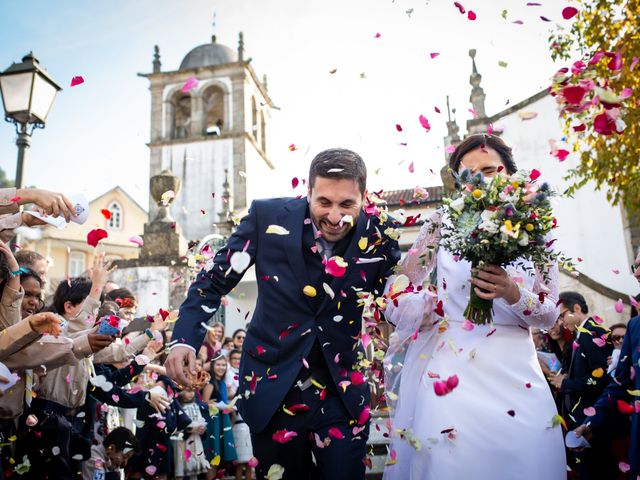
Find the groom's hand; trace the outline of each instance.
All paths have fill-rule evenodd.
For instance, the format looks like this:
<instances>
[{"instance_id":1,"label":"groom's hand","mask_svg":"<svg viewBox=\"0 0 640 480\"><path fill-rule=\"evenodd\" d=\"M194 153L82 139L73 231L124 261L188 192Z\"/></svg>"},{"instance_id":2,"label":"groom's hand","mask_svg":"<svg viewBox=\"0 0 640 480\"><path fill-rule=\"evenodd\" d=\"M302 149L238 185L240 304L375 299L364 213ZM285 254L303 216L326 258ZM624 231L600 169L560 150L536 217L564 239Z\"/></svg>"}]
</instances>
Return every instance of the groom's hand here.
<instances>
[{"instance_id":1,"label":"groom's hand","mask_svg":"<svg viewBox=\"0 0 640 480\"><path fill-rule=\"evenodd\" d=\"M196 359L194 351L190 348L186 346L179 345L172 348L165 362L165 366L167 370L167 374L175 381L179 384L185 387L191 387L192 383L191 379L186 374L187 370L191 374L191 378L195 378L196 372Z\"/></svg>"}]
</instances>

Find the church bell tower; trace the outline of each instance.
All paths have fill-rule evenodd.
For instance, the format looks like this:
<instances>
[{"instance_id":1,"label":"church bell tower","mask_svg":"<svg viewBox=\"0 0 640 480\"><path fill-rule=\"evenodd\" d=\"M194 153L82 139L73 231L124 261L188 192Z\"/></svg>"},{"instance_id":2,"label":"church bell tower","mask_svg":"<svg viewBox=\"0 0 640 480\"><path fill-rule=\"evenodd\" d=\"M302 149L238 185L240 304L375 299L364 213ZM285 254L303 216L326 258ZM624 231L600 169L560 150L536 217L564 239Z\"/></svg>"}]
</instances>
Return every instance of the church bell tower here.
<instances>
[{"instance_id":1,"label":"church bell tower","mask_svg":"<svg viewBox=\"0 0 640 480\"><path fill-rule=\"evenodd\" d=\"M259 80L249 61L245 59L243 34L239 33L237 50L219 43L214 35L209 43L195 47L185 57L176 71L162 71L159 47L155 47L152 73L140 74L149 80L151 95L150 176L168 169L182 181L182 190L173 207L173 214L188 241L201 239L214 231L213 224L228 225L221 212L241 213L248 207L248 193L251 189L251 182L259 182L262 173L274 168L267 155L268 126L273 103L267 92L266 79ZM151 217L155 216L155 204L151 202Z\"/></svg>"}]
</instances>

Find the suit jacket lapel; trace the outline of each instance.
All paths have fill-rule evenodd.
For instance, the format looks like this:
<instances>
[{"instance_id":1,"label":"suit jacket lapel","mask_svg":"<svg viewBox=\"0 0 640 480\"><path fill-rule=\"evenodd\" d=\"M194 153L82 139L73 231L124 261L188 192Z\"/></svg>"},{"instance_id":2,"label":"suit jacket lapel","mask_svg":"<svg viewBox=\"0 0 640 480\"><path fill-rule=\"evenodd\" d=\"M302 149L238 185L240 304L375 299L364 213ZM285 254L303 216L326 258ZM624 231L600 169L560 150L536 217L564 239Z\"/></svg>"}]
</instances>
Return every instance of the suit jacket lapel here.
<instances>
[{"instance_id":1,"label":"suit jacket lapel","mask_svg":"<svg viewBox=\"0 0 640 480\"><path fill-rule=\"evenodd\" d=\"M283 212L278 217L279 225L287 229L290 233L282 237L283 241L283 247L286 253L290 266L299 285L300 291L307 285L311 285L302 252L303 244L302 239L304 223L307 211L307 199L301 199L293 203L285 205ZM308 305L313 308L310 298L305 295Z\"/></svg>"}]
</instances>

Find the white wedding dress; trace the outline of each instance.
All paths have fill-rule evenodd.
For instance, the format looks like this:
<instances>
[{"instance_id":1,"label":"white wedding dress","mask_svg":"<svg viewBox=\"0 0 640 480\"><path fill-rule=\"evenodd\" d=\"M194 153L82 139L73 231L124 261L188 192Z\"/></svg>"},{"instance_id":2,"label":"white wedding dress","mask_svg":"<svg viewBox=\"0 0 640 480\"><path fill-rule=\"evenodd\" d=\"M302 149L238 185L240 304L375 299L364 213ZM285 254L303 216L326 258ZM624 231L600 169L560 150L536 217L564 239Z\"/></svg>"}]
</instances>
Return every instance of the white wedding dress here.
<instances>
[{"instance_id":1,"label":"white wedding dress","mask_svg":"<svg viewBox=\"0 0 640 480\"><path fill-rule=\"evenodd\" d=\"M463 313L469 298L470 263L457 260L443 248L436 248L440 231L432 226L440 222L437 214L423 226L417 240L398 271L407 275L414 285L426 284L437 263L437 301L442 301L443 317L434 312L435 295L427 290L398 297L397 304L387 307L386 318L397 326L393 344L385 360L385 379L388 401L392 407L390 452L384 480L450 480L466 479L489 480L560 480L566 478L566 463L562 429L552 423L557 412L552 396L538 363L529 327L550 328L557 319L557 266L551 267L547 283L528 261L516 262L506 269L520 287L521 300L511 307L502 299L494 300L494 324L481 326L464 323ZM460 382L448 395L436 396L433 383L456 374ZM542 304L539 299L540 291L547 293Z\"/></svg>"}]
</instances>

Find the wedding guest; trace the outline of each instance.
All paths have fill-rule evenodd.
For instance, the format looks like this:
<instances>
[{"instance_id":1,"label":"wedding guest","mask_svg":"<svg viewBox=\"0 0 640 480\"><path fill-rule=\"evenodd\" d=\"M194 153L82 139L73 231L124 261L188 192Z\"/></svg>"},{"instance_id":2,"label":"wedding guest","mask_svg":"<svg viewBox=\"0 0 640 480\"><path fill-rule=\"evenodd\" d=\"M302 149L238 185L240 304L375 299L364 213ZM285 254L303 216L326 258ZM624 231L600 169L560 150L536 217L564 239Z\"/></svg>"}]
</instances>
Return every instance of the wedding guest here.
<instances>
[{"instance_id":1,"label":"wedding guest","mask_svg":"<svg viewBox=\"0 0 640 480\"><path fill-rule=\"evenodd\" d=\"M578 437L584 436L592 445L606 441L609 434L611 424L622 417L630 416L631 422L629 451L628 449L629 478L636 478L640 473L640 420L638 415L635 411L634 405L637 397L629 393L640 390L640 370L638 366L640 362L640 316L636 316L629 321L621 348L619 361L612 380L594 405L596 414L586 419L575 431ZM631 269L636 280L640 283L640 250Z\"/></svg>"},{"instance_id":2,"label":"wedding guest","mask_svg":"<svg viewBox=\"0 0 640 480\"><path fill-rule=\"evenodd\" d=\"M124 288L113 289L105 296L105 300L113 301L117 303L119 307L119 313L121 317L129 322L133 320L137 311L137 300L135 294L130 289L122 287Z\"/></svg>"},{"instance_id":3,"label":"wedding guest","mask_svg":"<svg viewBox=\"0 0 640 480\"><path fill-rule=\"evenodd\" d=\"M589 309L583 296L576 292L567 291L559 293L560 314L559 318L568 329L577 332L568 372L551 377L550 382L558 391L562 398L562 414L570 429L583 423L586 417L585 409L593 406L607 385L610 378L606 373L607 367L607 358L611 351L611 345L607 338L609 333L608 329L594 317L589 315ZM580 480L610 478L612 471L611 467L613 462L608 443L595 443L592 448L578 453L572 466L578 472Z\"/></svg>"},{"instance_id":4,"label":"wedding guest","mask_svg":"<svg viewBox=\"0 0 640 480\"><path fill-rule=\"evenodd\" d=\"M239 383L239 372L240 362L242 351L233 349L229 352L228 357L228 368L225 377L225 383L227 387L228 393L228 398L233 399L236 395L238 389Z\"/></svg>"},{"instance_id":5,"label":"wedding guest","mask_svg":"<svg viewBox=\"0 0 640 480\"><path fill-rule=\"evenodd\" d=\"M210 373L211 377L210 383L203 388L202 399L217 410L216 414L211 416L211 420L207 427L207 435L204 445L206 454L210 457L213 458L219 455L221 459L221 463L235 461L237 457L232 429L232 421L230 413L234 409L229 406L229 401L227 387L224 381L227 369L227 360L221 356L212 361L211 369Z\"/></svg>"},{"instance_id":6,"label":"wedding guest","mask_svg":"<svg viewBox=\"0 0 640 480\"><path fill-rule=\"evenodd\" d=\"M111 480L120 480L128 461L132 456L140 451L140 446L135 436L129 429L122 427L117 427L108 434L100 444L91 446L91 455L82 465L82 480L94 480L98 479Z\"/></svg>"},{"instance_id":7,"label":"wedding guest","mask_svg":"<svg viewBox=\"0 0 640 480\"><path fill-rule=\"evenodd\" d=\"M210 469L210 465L205 454L203 444L203 437L207 431L207 418L210 418L207 411L205 416L203 410L208 410L207 406L198 402L194 392L185 390L178 393L178 401L185 414L191 419L191 423L188 428L182 439L178 440L172 440L174 451L175 478L179 479L190 478L197 479L198 475L206 474Z\"/></svg>"},{"instance_id":8,"label":"wedding guest","mask_svg":"<svg viewBox=\"0 0 640 480\"><path fill-rule=\"evenodd\" d=\"M221 354L225 356L228 356L230 351L235 350L233 339L230 337L225 337L222 343L222 347Z\"/></svg>"},{"instance_id":9,"label":"wedding guest","mask_svg":"<svg viewBox=\"0 0 640 480\"><path fill-rule=\"evenodd\" d=\"M175 384L168 377L159 375L156 383L149 391L157 392L169 398L171 402L163 414L159 414L150 404L137 409L137 420L138 428L136 432L136 437L140 445L140 453L130 460L131 479L150 478L157 480L166 480L174 475L173 455L170 439L172 435L186 430L191 423L191 419L187 416L175 398Z\"/></svg>"},{"instance_id":10,"label":"wedding guest","mask_svg":"<svg viewBox=\"0 0 640 480\"><path fill-rule=\"evenodd\" d=\"M214 322L211 326L207 326L207 333L198 353L198 358L202 359L204 364L203 368L208 372L210 369L210 362L221 354L222 344L222 340L224 339L225 329L224 325L220 322Z\"/></svg>"},{"instance_id":11,"label":"wedding guest","mask_svg":"<svg viewBox=\"0 0 640 480\"><path fill-rule=\"evenodd\" d=\"M620 357L620 353L625 334L627 329L627 325L623 323L617 323L609 326L610 332L610 338L613 348L612 355L608 357L607 361L608 365L608 369L607 373L611 374L612 376L618 363Z\"/></svg>"},{"instance_id":12,"label":"wedding guest","mask_svg":"<svg viewBox=\"0 0 640 480\"><path fill-rule=\"evenodd\" d=\"M118 284L113 281L109 280L111 281L107 281L103 290L103 294L106 296L107 295L114 290L121 288Z\"/></svg>"},{"instance_id":13,"label":"wedding guest","mask_svg":"<svg viewBox=\"0 0 640 480\"><path fill-rule=\"evenodd\" d=\"M246 333L246 329L239 329L234 332L232 337L233 341L234 347L237 350L242 351L243 346Z\"/></svg>"},{"instance_id":14,"label":"wedding guest","mask_svg":"<svg viewBox=\"0 0 640 480\"><path fill-rule=\"evenodd\" d=\"M39 275L42 283L42 288L45 289L47 284L47 273L50 266L48 259L39 253L31 250L20 249L15 253L15 257L19 265L30 269Z\"/></svg>"}]
</instances>

